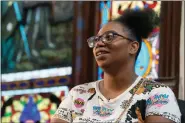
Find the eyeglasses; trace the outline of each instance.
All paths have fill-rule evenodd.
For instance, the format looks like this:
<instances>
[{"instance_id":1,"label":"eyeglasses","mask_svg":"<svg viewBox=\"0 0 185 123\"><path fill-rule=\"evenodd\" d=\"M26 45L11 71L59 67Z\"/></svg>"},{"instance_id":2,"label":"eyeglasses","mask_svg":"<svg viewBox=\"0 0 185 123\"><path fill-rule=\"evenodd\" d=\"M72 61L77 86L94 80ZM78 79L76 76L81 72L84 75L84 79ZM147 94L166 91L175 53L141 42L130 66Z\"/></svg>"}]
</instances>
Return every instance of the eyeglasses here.
<instances>
[{"instance_id":1,"label":"eyeglasses","mask_svg":"<svg viewBox=\"0 0 185 123\"><path fill-rule=\"evenodd\" d=\"M94 36L90 37L87 41L90 48L94 48L96 43L97 42L101 40L103 43L109 44L117 37L115 36L119 36L130 41L134 41L133 40L126 37L117 33L118 32L112 31L108 31L103 34L104 35L98 36Z\"/></svg>"}]
</instances>

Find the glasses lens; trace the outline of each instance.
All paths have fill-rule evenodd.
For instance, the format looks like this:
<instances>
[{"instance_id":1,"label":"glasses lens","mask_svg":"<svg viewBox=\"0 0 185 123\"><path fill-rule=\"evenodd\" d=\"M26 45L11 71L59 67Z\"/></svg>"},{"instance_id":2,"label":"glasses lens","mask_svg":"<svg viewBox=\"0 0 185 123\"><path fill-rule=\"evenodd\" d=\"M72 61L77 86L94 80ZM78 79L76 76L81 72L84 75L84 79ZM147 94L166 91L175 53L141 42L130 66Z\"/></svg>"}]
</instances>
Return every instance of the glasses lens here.
<instances>
[{"instance_id":1,"label":"glasses lens","mask_svg":"<svg viewBox=\"0 0 185 123\"><path fill-rule=\"evenodd\" d=\"M114 34L112 33L108 33L103 35L101 40L104 42L110 43L110 41L111 43L114 38Z\"/></svg>"},{"instance_id":2,"label":"glasses lens","mask_svg":"<svg viewBox=\"0 0 185 123\"><path fill-rule=\"evenodd\" d=\"M90 37L87 41L90 48L93 48L94 47L96 38L94 37Z\"/></svg>"}]
</instances>

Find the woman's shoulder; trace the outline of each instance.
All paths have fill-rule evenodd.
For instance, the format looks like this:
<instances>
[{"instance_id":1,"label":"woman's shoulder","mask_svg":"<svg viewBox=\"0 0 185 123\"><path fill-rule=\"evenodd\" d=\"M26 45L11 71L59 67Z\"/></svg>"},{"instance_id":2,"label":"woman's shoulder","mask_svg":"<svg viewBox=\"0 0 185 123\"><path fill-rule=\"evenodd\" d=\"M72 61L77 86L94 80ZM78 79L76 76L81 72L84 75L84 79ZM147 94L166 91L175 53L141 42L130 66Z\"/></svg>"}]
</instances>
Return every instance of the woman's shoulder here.
<instances>
[{"instance_id":1,"label":"woman's shoulder","mask_svg":"<svg viewBox=\"0 0 185 123\"><path fill-rule=\"evenodd\" d=\"M145 85L143 86L149 90L147 91L150 91L154 89L161 88L170 88L168 86L163 83L158 82L152 79L145 78L144 80L145 80L143 84Z\"/></svg>"},{"instance_id":2,"label":"woman's shoulder","mask_svg":"<svg viewBox=\"0 0 185 123\"><path fill-rule=\"evenodd\" d=\"M96 83L99 81L93 81L95 82L91 82L82 84L76 86L71 89L71 92L73 96L80 96L91 95L95 93Z\"/></svg>"},{"instance_id":3,"label":"woman's shoulder","mask_svg":"<svg viewBox=\"0 0 185 123\"><path fill-rule=\"evenodd\" d=\"M146 80L145 84L144 82L144 86L147 90L148 88L148 95L146 101L146 111L145 116L156 116L156 115L164 117L168 119L170 119L176 122L180 122L180 117L181 115L176 98L174 93L171 89L171 88L164 84L157 82L156 82L152 80ZM171 107L173 107L173 111L172 109Z\"/></svg>"},{"instance_id":4,"label":"woman's shoulder","mask_svg":"<svg viewBox=\"0 0 185 123\"><path fill-rule=\"evenodd\" d=\"M142 78L141 81L142 85L141 83L141 87L139 83L138 82L138 86L140 86L136 93L138 94L142 94L141 93L145 95L150 95L152 93L157 92L155 93L159 92L164 91L171 93L173 93L170 88L166 85L162 83L154 81L154 80L146 78Z\"/></svg>"},{"instance_id":5,"label":"woman's shoulder","mask_svg":"<svg viewBox=\"0 0 185 123\"><path fill-rule=\"evenodd\" d=\"M145 93L148 93L149 95L154 93L158 94L156 93L162 93L171 94L175 95L174 94L170 87L164 84L165 83L156 82L155 80L149 79L145 79L144 83L143 81L143 86L145 89Z\"/></svg>"},{"instance_id":6,"label":"woman's shoulder","mask_svg":"<svg viewBox=\"0 0 185 123\"><path fill-rule=\"evenodd\" d=\"M74 89L72 90L81 89L85 89L86 90L91 88L95 88L96 87L96 83L99 81L92 81L94 82L90 82L82 84L77 85L71 89Z\"/></svg>"}]
</instances>

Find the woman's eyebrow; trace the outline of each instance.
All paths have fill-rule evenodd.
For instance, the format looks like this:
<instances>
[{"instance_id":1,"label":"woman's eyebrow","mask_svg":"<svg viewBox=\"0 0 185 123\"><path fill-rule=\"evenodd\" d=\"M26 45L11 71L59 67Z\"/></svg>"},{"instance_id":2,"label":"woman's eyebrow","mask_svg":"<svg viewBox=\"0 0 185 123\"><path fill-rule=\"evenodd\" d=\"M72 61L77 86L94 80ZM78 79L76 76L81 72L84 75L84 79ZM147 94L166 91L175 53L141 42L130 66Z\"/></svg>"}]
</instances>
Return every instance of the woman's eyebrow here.
<instances>
[{"instance_id":1,"label":"woman's eyebrow","mask_svg":"<svg viewBox=\"0 0 185 123\"><path fill-rule=\"evenodd\" d=\"M109 32L113 32L117 33L117 32L113 30L109 30L100 35L98 34L95 36L101 36Z\"/></svg>"}]
</instances>

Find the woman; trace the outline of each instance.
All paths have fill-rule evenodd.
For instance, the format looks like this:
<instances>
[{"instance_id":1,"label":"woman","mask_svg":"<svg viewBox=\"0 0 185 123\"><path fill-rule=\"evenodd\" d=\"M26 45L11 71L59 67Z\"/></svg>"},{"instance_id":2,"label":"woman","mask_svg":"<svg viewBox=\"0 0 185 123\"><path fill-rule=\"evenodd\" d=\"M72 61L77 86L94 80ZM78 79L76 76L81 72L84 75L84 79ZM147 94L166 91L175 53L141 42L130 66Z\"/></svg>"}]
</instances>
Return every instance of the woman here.
<instances>
[{"instance_id":1,"label":"woman","mask_svg":"<svg viewBox=\"0 0 185 123\"><path fill-rule=\"evenodd\" d=\"M149 123L147 122L159 123L157 122L166 123L170 123L175 122L179 123L181 115L176 99L171 89L164 85L142 77L135 74L134 68L137 57L141 47L142 38L147 38L149 34L155 26L157 17L154 11L150 9L146 9L137 11L131 10L126 10L122 16L115 20L110 22L102 27L98 33L99 34L88 39L88 43L89 47L93 49L94 56L99 67L103 68L104 74L104 79L99 81L84 84L76 86L72 89L67 97L63 100L51 121L52 123L57 122L127 122L144 122Z\"/></svg>"}]
</instances>

